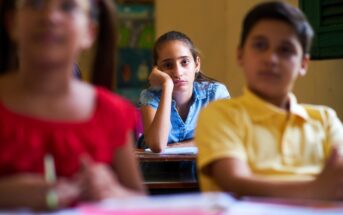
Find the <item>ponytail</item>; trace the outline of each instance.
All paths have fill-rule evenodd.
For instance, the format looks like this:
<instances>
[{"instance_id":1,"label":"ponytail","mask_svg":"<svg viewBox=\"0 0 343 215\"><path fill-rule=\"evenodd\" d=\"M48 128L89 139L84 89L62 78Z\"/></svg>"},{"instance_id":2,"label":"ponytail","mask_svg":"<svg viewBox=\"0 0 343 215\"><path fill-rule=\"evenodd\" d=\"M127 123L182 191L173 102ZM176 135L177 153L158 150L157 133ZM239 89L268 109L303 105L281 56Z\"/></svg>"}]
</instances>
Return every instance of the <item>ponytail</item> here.
<instances>
[{"instance_id":1,"label":"ponytail","mask_svg":"<svg viewBox=\"0 0 343 215\"><path fill-rule=\"evenodd\" d=\"M114 85L116 65L116 58L117 36L116 9L114 4L112 0L97 0L98 11L96 13L98 24L98 31L94 61L91 76L91 83L100 86L102 86L110 90L111 90L115 87Z\"/></svg>"}]
</instances>

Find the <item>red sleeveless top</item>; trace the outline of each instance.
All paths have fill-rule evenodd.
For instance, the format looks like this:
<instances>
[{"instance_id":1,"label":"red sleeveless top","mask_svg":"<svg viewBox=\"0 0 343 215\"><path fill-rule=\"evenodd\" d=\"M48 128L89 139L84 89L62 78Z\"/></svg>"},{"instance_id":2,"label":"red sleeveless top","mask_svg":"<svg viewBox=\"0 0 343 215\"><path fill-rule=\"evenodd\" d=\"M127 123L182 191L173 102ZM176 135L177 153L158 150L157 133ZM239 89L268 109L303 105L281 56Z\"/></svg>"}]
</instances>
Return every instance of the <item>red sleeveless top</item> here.
<instances>
[{"instance_id":1,"label":"red sleeveless top","mask_svg":"<svg viewBox=\"0 0 343 215\"><path fill-rule=\"evenodd\" d=\"M87 154L96 161L111 164L115 155L115 151L126 143L126 136L128 132L133 130L136 122L136 113L135 109L129 102L118 96L102 88L96 88L96 107L90 119L82 122L59 122L49 121L15 113L8 109L0 102L0 177L21 172L34 173L43 173L44 169L43 162L45 154L50 153L54 158L56 167L56 171L58 176L70 177L79 170L80 160L81 155Z\"/></svg>"}]
</instances>

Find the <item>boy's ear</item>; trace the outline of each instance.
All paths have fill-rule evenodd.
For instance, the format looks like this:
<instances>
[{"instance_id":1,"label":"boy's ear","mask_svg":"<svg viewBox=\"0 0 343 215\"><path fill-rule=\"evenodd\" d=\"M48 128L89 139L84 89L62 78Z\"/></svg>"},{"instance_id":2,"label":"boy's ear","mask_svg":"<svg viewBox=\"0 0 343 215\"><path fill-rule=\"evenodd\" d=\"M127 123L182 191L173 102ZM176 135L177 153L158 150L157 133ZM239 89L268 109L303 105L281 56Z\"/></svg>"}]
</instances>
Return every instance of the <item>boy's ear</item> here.
<instances>
[{"instance_id":1,"label":"boy's ear","mask_svg":"<svg viewBox=\"0 0 343 215\"><path fill-rule=\"evenodd\" d=\"M308 66L310 61L310 57L309 54L305 54L303 58L302 57L301 67L299 73L300 76L305 76L307 72Z\"/></svg>"},{"instance_id":2,"label":"boy's ear","mask_svg":"<svg viewBox=\"0 0 343 215\"><path fill-rule=\"evenodd\" d=\"M243 64L242 57L243 59L243 49L240 47L238 47L237 50L236 58L238 65L242 66Z\"/></svg>"}]
</instances>

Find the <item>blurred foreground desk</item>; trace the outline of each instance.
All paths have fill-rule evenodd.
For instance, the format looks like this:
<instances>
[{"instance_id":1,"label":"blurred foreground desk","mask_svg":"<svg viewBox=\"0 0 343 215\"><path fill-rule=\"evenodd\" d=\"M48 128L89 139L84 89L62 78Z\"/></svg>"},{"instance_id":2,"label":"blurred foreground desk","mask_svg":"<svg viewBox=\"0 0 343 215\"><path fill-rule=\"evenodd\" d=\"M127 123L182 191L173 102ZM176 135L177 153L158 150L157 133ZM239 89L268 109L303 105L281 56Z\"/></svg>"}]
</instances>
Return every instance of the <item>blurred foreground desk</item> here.
<instances>
[{"instance_id":1,"label":"blurred foreground desk","mask_svg":"<svg viewBox=\"0 0 343 215\"><path fill-rule=\"evenodd\" d=\"M54 213L38 213L27 211L0 211L0 214L30 214L34 215L39 214L62 215L119 215L199 215L343 215L343 202L316 201L266 198L248 198L234 199L231 195L224 193L196 193L194 194L187 194L167 195L144 197L121 198L115 199L109 199L95 204L87 203L73 208L57 211Z\"/></svg>"},{"instance_id":2,"label":"blurred foreground desk","mask_svg":"<svg viewBox=\"0 0 343 215\"><path fill-rule=\"evenodd\" d=\"M136 154L139 160L146 187L148 188L151 194L169 194L174 193L195 192L199 191L199 187L197 179L196 170L196 166L195 162L196 158L196 154L160 154L156 153L146 152L142 149L137 149Z\"/></svg>"}]
</instances>

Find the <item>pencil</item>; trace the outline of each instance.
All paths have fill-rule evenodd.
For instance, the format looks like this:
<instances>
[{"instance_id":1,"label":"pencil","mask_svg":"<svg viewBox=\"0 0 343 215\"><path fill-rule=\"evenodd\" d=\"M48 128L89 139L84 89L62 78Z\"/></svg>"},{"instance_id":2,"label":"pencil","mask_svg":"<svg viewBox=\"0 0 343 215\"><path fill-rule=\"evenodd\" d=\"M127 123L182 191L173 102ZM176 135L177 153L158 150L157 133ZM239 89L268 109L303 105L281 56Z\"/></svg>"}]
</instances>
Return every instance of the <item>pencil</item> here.
<instances>
[{"instance_id":1,"label":"pencil","mask_svg":"<svg viewBox=\"0 0 343 215\"><path fill-rule=\"evenodd\" d=\"M44 169L45 179L48 183L52 183L56 182L56 172L55 168L54 159L52 155L50 154L46 154L44 158Z\"/></svg>"},{"instance_id":2,"label":"pencil","mask_svg":"<svg viewBox=\"0 0 343 215\"><path fill-rule=\"evenodd\" d=\"M56 172L55 168L54 159L52 155L50 154L46 154L44 158L44 169L45 179L47 183L52 184L56 182ZM58 206L59 202L57 193L54 188L50 188L47 193L46 196L46 202L48 209L49 209L53 210L58 208Z\"/></svg>"}]
</instances>

